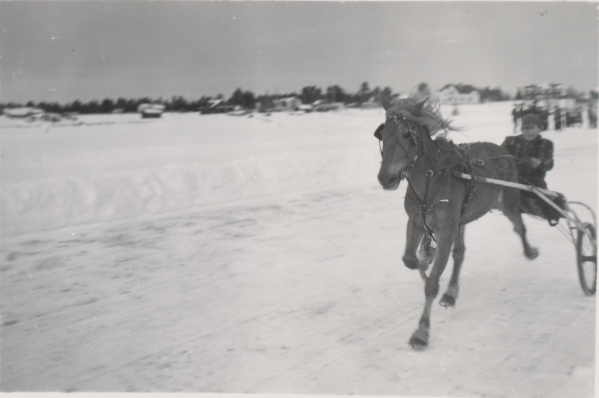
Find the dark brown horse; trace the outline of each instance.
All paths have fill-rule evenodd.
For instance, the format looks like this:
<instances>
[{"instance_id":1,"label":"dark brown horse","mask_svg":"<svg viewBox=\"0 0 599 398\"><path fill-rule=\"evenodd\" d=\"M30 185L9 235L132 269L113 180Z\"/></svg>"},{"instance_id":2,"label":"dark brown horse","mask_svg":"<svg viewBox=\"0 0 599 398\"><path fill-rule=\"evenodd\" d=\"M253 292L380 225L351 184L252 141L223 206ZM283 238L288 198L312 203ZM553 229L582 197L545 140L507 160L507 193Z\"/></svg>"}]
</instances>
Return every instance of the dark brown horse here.
<instances>
[{"instance_id":1,"label":"dark brown horse","mask_svg":"<svg viewBox=\"0 0 599 398\"><path fill-rule=\"evenodd\" d=\"M382 160L378 180L385 190L396 190L403 179L409 181L404 206L409 217L405 251L403 258L404 264L411 269L419 269L425 280L425 292L426 302L419 326L410 339L411 346L416 349L424 349L428 343L431 306L439 290L439 279L443 272L453 248L454 268L447 290L439 303L446 307L454 306L459 291L458 278L465 251L464 239L465 225L481 217L492 209L500 209L512 223L522 242L525 256L530 259L538 257L538 251L528 243L519 207L521 193L517 189L471 182L455 177L454 171L473 173L480 176L509 181L517 182L515 159L499 146L484 142L456 146L442 137L432 138L435 133L452 128L433 106L409 98L390 101L384 98L383 105L386 111L386 120L374 134L382 143ZM424 274L432 262L432 268L428 277Z\"/></svg>"}]
</instances>

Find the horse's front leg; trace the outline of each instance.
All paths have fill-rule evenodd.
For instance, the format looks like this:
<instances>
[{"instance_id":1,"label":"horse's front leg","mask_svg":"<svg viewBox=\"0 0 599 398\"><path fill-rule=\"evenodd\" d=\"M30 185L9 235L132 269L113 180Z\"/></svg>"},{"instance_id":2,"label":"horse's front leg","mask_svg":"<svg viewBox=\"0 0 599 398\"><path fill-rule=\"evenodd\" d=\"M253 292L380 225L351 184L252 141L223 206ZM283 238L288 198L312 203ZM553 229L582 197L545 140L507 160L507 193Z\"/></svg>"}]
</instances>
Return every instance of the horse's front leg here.
<instances>
[{"instance_id":1,"label":"horse's front leg","mask_svg":"<svg viewBox=\"0 0 599 398\"><path fill-rule=\"evenodd\" d=\"M433 245L432 240L429 234L425 233L422 239L422 242L419 249L418 254L419 262L418 269L426 272L434 259L436 253L436 249Z\"/></svg>"},{"instance_id":2,"label":"horse's front leg","mask_svg":"<svg viewBox=\"0 0 599 398\"><path fill-rule=\"evenodd\" d=\"M406 237L406 245L404 253L402 259L406 267L410 269L417 269L419 265L419 260L416 253L419 245L424 235L424 229L418 226L412 220L408 220L407 226Z\"/></svg>"},{"instance_id":3,"label":"horse's front leg","mask_svg":"<svg viewBox=\"0 0 599 398\"><path fill-rule=\"evenodd\" d=\"M436 256L429 276L425 284L425 298L426 298L424 310L420 320L418 329L414 332L410 340L410 345L415 349L420 350L427 347L430 327L430 316L432 304L439 291L439 280L446 266L452 247L455 233L457 233L457 226L454 228L447 228L436 231L435 235L437 242Z\"/></svg>"},{"instance_id":4,"label":"horse's front leg","mask_svg":"<svg viewBox=\"0 0 599 398\"><path fill-rule=\"evenodd\" d=\"M440 301L440 305L446 307L453 307L458 296L459 288L459 275L463 261L465 252L465 239L464 235L466 226L462 225L455 237L452 251L453 255L454 263L452 275L447 289Z\"/></svg>"}]
</instances>

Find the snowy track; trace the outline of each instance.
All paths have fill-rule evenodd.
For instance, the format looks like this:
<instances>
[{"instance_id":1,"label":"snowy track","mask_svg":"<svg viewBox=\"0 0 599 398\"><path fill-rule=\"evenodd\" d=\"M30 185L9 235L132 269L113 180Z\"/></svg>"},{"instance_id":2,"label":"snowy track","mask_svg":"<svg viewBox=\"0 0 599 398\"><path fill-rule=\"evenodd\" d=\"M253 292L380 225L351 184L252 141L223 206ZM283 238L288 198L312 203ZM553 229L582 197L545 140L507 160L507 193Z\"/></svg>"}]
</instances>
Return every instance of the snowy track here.
<instances>
[{"instance_id":1,"label":"snowy track","mask_svg":"<svg viewBox=\"0 0 599 398\"><path fill-rule=\"evenodd\" d=\"M384 192L376 182L376 173L369 178L351 169L345 172L338 155L335 171L327 175L315 158L302 183L284 185L285 191L261 195L247 191L245 199L201 204L160 214L148 213L126 219L100 219L82 225L83 215L72 225L45 231L27 225L3 224L2 264L1 390L6 391L162 391L319 394L378 394L439 396L535 397L592 396L595 344L595 298L584 297L577 280L574 249L556 229L541 221L525 218L531 243L539 247L542 255L532 263L524 258L517 235L502 214L490 214L466 228L466 255L456 309L446 310L436 304L433 310L430 347L424 352L413 352L407 342L417 323L424 301L423 284L417 272L406 269L400 260L404 245L406 217L403 207L404 184L395 192ZM569 199L586 201L596 209L596 167L596 131L570 131L571 137L591 137L585 142L562 143L556 133L556 170L550 173L549 187L565 193ZM316 187L314 174L324 182L340 175L340 183L327 188ZM342 146L362 142L357 130L352 130ZM330 155L327 149L315 149L311 156ZM369 128L365 142L377 148ZM450 276L447 270L441 282L444 289ZM27 232L6 234L7 225L13 229ZM571 152L578 154L574 163L568 159ZM292 115L286 125L296 129ZM69 175L79 182L88 177ZM343 125L344 115L333 121Z\"/></svg>"}]
</instances>

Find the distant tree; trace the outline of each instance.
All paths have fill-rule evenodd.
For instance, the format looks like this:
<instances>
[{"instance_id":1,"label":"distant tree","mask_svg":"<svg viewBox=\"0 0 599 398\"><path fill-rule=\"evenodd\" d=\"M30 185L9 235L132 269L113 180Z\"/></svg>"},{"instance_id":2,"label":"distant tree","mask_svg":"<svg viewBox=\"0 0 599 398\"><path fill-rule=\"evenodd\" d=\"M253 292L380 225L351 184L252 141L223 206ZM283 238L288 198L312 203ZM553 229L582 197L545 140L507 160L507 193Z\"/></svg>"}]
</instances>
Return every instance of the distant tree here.
<instances>
[{"instance_id":1,"label":"distant tree","mask_svg":"<svg viewBox=\"0 0 599 398\"><path fill-rule=\"evenodd\" d=\"M73 112L80 113L82 109L82 104L79 100L75 100L68 106L68 110L69 112Z\"/></svg>"},{"instance_id":2,"label":"distant tree","mask_svg":"<svg viewBox=\"0 0 599 398\"><path fill-rule=\"evenodd\" d=\"M258 111L266 111L273 108L274 106L274 99L272 95L261 95L256 98L256 103L259 104Z\"/></svg>"},{"instance_id":3,"label":"distant tree","mask_svg":"<svg viewBox=\"0 0 599 398\"><path fill-rule=\"evenodd\" d=\"M96 113L100 113L100 105L98 102L94 100L95 101L91 101L83 106L83 113L87 113L91 114Z\"/></svg>"},{"instance_id":4,"label":"distant tree","mask_svg":"<svg viewBox=\"0 0 599 398\"><path fill-rule=\"evenodd\" d=\"M492 89L488 87L478 90L480 94L480 98L482 102L489 101L495 102L500 101L504 101L509 99L509 95L503 92L500 88L496 88Z\"/></svg>"},{"instance_id":5,"label":"distant tree","mask_svg":"<svg viewBox=\"0 0 599 398\"><path fill-rule=\"evenodd\" d=\"M244 108L249 109L253 109L255 105L255 99L253 94L249 91L244 91L238 88L231 97L228 101L229 104L242 106Z\"/></svg>"},{"instance_id":6,"label":"distant tree","mask_svg":"<svg viewBox=\"0 0 599 398\"><path fill-rule=\"evenodd\" d=\"M210 98L205 96L202 96L201 98L195 101L188 103L188 110L191 111L196 111L200 110L207 105Z\"/></svg>"},{"instance_id":7,"label":"distant tree","mask_svg":"<svg viewBox=\"0 0 599 398\"><path fill-rule=\"evenodd\" d=\"M111 113L114 108L114 104L112 100L107 98L102 101L100 108L101 113Z\"/></svg>"},{"instance_id":8,"label":"distant tree","mask_svg":"<svg viewBox=\"0 0 599 398\"><path fill-rule=\"evenodd\" d=\"M242 105L243 101L243 95L244 93L242 89L238 88L227 101L229 104L234 105Z\"/></svg>"},{"instance_id":9,"label":"distant tree","mask_svg":"<svg viewBox=\"0 0 599 398\"><path fill-rule=\"evenodd\" d=\"M56 113L61 113L63 112L63 108L59 103L53 102L55 103L42 102L38 104L38 107L42 109L47 112Z\"/></svg>"},{"instance_id":10,"label":"distant tree","mask_svg":"<svg viewBox=\"0 0 599 398\"><path fill-rule=\"evenodd\" d=\"M121 97L119 97L114 105L114 108L117 109L122 109L125 113L127 110L127 101L125 98Z\"/></svg>"},{"instance_id":11,"label":"distant tree","mask_svg":"<svg viewBox=\"0 0 599 398\"><path fill-rule=\"evenodd\" d=\"M321 89L315 86L308 86L303 88L301 94L300 93L300 98L304 104L310 104L322 98L322 93Z\"/></svg>"},{"instance_id":12,"label":"distant tree","mask_svg":"<svg viewBox=\"0 0 599 398\"><path fill-rule=\"evenodd\" d=\"M211 98L206 96L202 96L199 100L197 106L198 109L200 109L206 106L211 99Z\"/></svg>"},{"instance_id":13,"label":"distant tree","mask_svg":"<svg viewBox=\"0 0 599 398\"><path fill-rule=\"evenodd\" d=\"M346 98L347 96L343 89L337 85L333 85L335 86L329 86L326 91L327 95L327 99L331 102L346 102Z\"/></svg>"},{"instance_id":14,"label":"distant tree","mask_svg":"<svg viewBox=\"0 0 599 398\"><path fill-rule=\"evenodd\" d=\"M393 95L393 92L391 88L387 86L388 87L385 87L381 93L381 100L383 96L388 98L391 99Z\"/></svg>"},{"instance_id":15,"label":"distant tree","mask_svg":"<svg viewBox=\"0 0 599 398\"><path fill-rule=\"evenodd\" d=\"M128 99L125 104L125 106L124 111L127 112L133 113L137 112L137 108L139 104L137 102L135 99Z\"/></svg>"},{"instance_id":16,"label":"distant tree","mask_svg":"<svg viewBox=\"0 0 599 398\"><path fill-rule=\"evenodd\" d=\"M177 112L185 112L189 110L189 105L185 99L181 96L173 96L170 103L168 104L167 109Z\"/></svg>"},{"instance_id":17,"label":"distant tree","mask_svg":"<svg viewBox=\"0 0 599 398\"><path fill-rule=\"evenodd\" d=\"M247 91L243 93L242 98L242 104L241 102L242 107L246 108L247 109L254 109L256 102L254 94L250 91Z\"/></svg>"},{"instance_id":18,"label":"distant tree","mask_svg":"<svg viewBox=\"0 0 599 398\"><path fill-rule=\"evenodd\" d=\"M363 82L359 90L356 95L355 100L360 103L367 102L371 94L370 89L368 82Z\"/></svg>"},{"instance_id":19,"label":"distant tree","mask_svg":"<svg viewBox=\"0 0 599 398\"><path fill-rule=\"evenodd\" d=\"M371 97L373 97L375 102L380 102L381 96L381 90L379 87L375 87L375 88L371 93Z\"/></svg>"}]
</instances>

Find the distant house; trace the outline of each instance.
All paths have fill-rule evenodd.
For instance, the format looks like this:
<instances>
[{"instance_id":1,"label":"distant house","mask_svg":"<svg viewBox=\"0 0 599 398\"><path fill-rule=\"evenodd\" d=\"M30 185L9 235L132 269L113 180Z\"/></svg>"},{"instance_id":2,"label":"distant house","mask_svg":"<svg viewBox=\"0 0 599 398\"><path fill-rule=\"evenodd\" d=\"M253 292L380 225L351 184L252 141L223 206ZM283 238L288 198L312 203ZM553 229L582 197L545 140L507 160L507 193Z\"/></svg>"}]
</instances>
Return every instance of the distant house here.
<instances>
[{"instance_id":1,"label":"distant house","mask_svg":"<svg viewBox=\"0 0 599 398\"><path fill-rule=\"evenodd\" d=\"M480 103L480 95L479 91L472 86L466 85L460 85L448 84L438 91L437 95L441 104L451 104L455 105L464 104L476 104Z\"/></svg>"},{"instance_id":2,"label":"distant house","mask_svg":"<svg viewBox=\"0 0 599 398\"><path fill-rule=\"evenodd\" d=\"M38 117L46 112L43 109L31 107L22 107L18 108L7 108L2 111L7 116L11 118L23 118Z\"/></svg>"},{"instance_id":3,"label":"distant house","mask_svg":"<svg viewBox=\"0 0 599 398\"><path fill-rule=\"evenodd\" d=\"M62 116L60 114L56 113L43 113L39 118L39 120L53 122L53 123L58 122L59 122L62 120Z\"/></svg>"},{"instance_id":4,"label":"distant house","mask_svg":"<svg viewBox=\"0 0 599 398\"><path fill-rule=\"evenodd\" d=\"M200 113L203 114L229 113L236 109L234 105L229 105L224 103L224 100L220 99L214 99L208 101L207 105L201 108Z\"/></svg>"},{"instance_id":5,"label":"distant house","mask_svg":"<svg viewBox=\"0 0 599 398\"><path fill-rule=\"evenodd\" d=\"M296 111L300 109L302 102L299 98L294 96L290 97L276 99L273 101L274 105L274 111Z\"/></svg>"},{"instance_id":6,"label":"distant house","mask_svg":"<svg viewBox=\"0 0 599 398\"><path fill-rule=\"evenodd\" d=\"M142 116L142 118L160 118L165 109L165 106L160 104L151 104L143 103L145 104L140 104L138 107L138 112L140 112Z\"/></svg>"}]
</instances>

